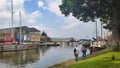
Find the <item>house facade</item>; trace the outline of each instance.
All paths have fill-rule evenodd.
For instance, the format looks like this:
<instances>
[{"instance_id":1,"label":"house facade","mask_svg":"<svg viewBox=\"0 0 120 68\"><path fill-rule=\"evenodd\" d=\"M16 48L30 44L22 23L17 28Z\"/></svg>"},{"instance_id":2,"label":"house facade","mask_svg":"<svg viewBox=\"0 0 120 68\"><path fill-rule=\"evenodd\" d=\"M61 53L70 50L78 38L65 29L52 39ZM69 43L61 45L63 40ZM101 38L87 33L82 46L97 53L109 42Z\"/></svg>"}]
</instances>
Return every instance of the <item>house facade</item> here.
<instances>
[{"instance_id":1,"label":"house facade","mask_svg":"<svg viewBox=\"0 0 120 68\"><path fill-rule=\"evenodd\" d=\"M43 31L41 34L41 42L50 42L51 40L51 38L47 35L48 34Z\"/></svg>"},{"instance_id":2,"label":"house facade","mask_svg":"<svg viewBox=\"0 0 120 68\"><path fill-rule=\"evenodd\" d=\"M20 42L20 38L21 38L21 41L24 42L40 42L40 31L34 28L30 28L26 26L22 26L21 29L21 34L20 33L20 27L14 27L13 30L13 35L12 32L12 28L10 28L0 29L0 41L4 43L9 42L9 43L12 42L10 43L15 42ZM21 35L22 36L21 37L19 36Z\"/></svg>"}]
</instances>

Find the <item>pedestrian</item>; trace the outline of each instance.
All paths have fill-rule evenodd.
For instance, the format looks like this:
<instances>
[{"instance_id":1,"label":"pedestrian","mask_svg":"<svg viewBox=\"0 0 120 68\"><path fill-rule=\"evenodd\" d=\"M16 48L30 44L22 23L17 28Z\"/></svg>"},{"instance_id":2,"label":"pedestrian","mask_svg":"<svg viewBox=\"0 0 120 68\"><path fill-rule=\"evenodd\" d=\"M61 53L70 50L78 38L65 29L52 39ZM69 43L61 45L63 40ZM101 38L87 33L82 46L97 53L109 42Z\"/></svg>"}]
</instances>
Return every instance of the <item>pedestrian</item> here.
<instances>
[{"instance_id":1,"label":"pedestrian","mask_svg":"<svg viewBox=\"0 0 120 68\"><path fill-rule=\"evenodd\" d=\"M90 55L92 55L94 51L93 46L91 46L89 47L90 53Z\"/></svg>"},{"instance_id":2,"label":"pedestrian","mask_svg":"<svg viewBox=\"0 0 120 68\"><path fill-rule=\"evenodd\" d=\"M82 44L81 50L82 52L82 57L86 57L86 49L85 44Z\"/></svg>"},{"instance_id":3,"label":"pedestrian","mask_svg":"<svg viewBox=\"0 0 120 68\"><path fill-rule=\"evenodd\" d=\"M75 45L74 52L75 60L78 61L78 58L79 50L77 46L78 45Z\"/></svg>"},{"instance_id":4,"label":"pedestrian","mask_svg":"<svg viewBox=\"0 0 120 68\"><path fill-rule=\"evenodd\" d=\"M77 57L78 57L79 50L78 49L77 45L75 45L74 52L74 56Z\"/></svg>"}]
</instances>

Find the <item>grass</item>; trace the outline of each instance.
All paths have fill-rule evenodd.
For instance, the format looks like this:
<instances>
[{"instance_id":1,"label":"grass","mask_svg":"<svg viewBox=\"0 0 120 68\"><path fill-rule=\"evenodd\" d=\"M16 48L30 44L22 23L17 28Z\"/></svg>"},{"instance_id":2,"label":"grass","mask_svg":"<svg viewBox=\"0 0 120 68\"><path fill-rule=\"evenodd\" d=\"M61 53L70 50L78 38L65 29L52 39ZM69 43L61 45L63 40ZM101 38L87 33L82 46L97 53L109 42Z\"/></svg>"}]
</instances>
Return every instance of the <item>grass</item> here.
<instances>
[{"instance_id":1,"label":"grass","mask_svg":"<svg viewBox=\"0 0 120 68\"><path fill-rule=\"evenodd\" d=\"M67 66L67 68L120 68L120 52L107 52L107 53L99 55L95 57L86 59L78 62L72 65ZM113 61L112 58L113 54L115 57L115 58Z\"/></svg>"}]
</instances>

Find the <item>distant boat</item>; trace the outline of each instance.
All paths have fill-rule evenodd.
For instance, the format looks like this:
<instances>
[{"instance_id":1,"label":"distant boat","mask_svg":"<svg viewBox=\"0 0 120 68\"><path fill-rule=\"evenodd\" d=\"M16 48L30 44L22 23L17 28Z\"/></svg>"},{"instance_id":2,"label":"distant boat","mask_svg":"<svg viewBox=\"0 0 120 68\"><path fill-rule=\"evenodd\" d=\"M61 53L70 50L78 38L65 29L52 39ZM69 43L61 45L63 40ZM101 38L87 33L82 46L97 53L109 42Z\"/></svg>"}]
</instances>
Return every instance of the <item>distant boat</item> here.
<instances>
[{"instance_id":1,"label":"distant boat","mask_svg":"<svg viewBox=\"0 0 120 68\"><path fill-rule=\"evenodd\" d=\"M13 23L13 0L11 0L11 22L12 26L11 29L11 33L10 33L11 35L11 39L7 40L9 39L4 39L3 42L5 44L9 44L7 45L17 43L21 43L21 12L19 12L20 24L20 38L18 42L15 38L16 38L15 34L16 35L14 30ZM5 36L6 38L6 35Z\"/></svg>"},{"instance_id":2,"label":"distant boat","mask_svg":"<svg viewBox=\"0 0 120 68\"><path fill-rule=\"evenodd\" d=\"M94 41L91 42L91 45L93 47L105 48L105 45L106 45L106 41L102 39L102 29L101 29L101 37L98 36L98 32L97 32L97 20L96 23L95 23L96 25L95 26L96 26L96 38L93 38ZM102 26L102 23L101 26ZM102 27L101 28L102 28Z\"/></svg>"}]
</instances>

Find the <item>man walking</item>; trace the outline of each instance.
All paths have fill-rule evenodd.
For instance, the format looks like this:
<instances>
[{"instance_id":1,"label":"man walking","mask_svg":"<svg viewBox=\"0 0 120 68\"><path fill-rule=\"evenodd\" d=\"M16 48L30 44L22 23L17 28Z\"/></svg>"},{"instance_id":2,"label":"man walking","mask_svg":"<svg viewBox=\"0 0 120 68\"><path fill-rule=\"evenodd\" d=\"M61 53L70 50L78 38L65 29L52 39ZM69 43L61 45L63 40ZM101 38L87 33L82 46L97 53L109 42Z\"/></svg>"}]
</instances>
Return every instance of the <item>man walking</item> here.
<instances>
[{"instance_id":1,"label":"man walking","mask_svg":"<svg viewBox=\"0 0 120 68\"><path fill-rule=\"evenodd\" d=\"M81 48L82 53L82 57L86 57L86 48L84 43Z\"/></svg>"}]
</instances>

